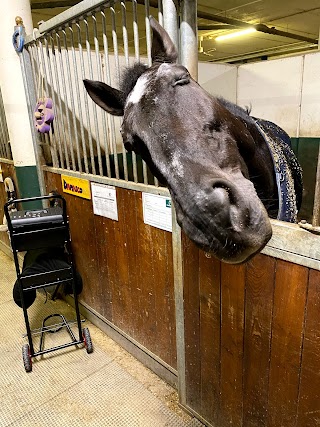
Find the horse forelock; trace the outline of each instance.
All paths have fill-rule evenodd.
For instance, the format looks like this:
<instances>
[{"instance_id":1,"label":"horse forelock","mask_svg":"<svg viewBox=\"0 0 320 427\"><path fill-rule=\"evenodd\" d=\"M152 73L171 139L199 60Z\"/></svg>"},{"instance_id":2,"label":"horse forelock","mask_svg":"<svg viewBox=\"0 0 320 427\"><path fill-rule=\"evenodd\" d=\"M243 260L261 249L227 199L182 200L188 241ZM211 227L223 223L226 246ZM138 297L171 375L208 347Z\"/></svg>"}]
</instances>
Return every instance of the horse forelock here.
<instances>
[{"instance_id":1,"label":"horse forelock","mask_svg":"<svg viewBox=\"0 0 320 427\"><path fill-rule=\"evenodd\" d=\"M148 68L148 66L144 64L140 63L135 63L134 65L129 67L125 68L122 74L120 84L120 90L124 93L125 99L126 99L135 86L140 76L145 73L145 72Z\"/></svg>"}]
</instances>

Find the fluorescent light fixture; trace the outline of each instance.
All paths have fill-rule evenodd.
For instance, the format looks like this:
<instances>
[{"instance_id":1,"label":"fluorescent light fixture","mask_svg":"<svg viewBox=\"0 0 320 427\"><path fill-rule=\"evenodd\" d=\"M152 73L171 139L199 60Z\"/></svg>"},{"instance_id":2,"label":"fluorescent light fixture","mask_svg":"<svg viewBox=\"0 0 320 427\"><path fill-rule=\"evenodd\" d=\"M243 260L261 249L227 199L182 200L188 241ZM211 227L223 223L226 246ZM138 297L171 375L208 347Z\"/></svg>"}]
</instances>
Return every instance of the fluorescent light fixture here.
<instances>
[{"instance_id":1,"label":"fluorescent light fixture","mask_svg":"<svg viewBox=\"0 0 320 427\"><path fill-rule=\"evenodd\" d=\"M255 28L251 27L246 29L231 33L230 33L216 37L215 40L218 41L222 41L228 39L245 35L258 31Z\"/></svg>"}]
</instances>

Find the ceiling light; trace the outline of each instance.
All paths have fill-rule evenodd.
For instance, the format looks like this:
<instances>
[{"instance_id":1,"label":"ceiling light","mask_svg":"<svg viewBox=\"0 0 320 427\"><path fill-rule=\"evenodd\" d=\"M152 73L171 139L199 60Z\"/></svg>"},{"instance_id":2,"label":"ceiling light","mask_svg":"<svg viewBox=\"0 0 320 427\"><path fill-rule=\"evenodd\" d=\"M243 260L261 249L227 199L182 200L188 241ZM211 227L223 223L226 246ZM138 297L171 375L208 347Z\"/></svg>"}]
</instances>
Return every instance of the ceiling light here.
<instances>
[{"instance_id":1,"label":"ceiling light","mask_svg":"<svg viewBox=\"0 0 320 427\"><path fill-rule=\"evenodd\" d=\"M245 35L258 31L255 28L251 27L244 30L239 31L219 36L214 39L217 41L222 41L228 39Z\"/></svg>"}]
</instances>

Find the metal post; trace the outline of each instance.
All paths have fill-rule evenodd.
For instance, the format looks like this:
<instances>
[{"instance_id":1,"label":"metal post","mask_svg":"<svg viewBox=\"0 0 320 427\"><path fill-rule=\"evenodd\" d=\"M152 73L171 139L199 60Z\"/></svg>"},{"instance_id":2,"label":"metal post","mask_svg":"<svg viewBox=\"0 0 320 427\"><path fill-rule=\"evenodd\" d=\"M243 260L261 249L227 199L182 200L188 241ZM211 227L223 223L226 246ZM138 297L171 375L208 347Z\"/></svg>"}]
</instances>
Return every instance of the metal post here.
<instances>
[{"instance_id":1,"label":"metal post","mask_svg":"<svg viewBox=\"0 0 320 427\"><path fill-rule=\"evenodd\" d=\"M177 363L178 381L178 392L180 403L185 406L186 404L186 384L185 339L184 310L183 270L182 259L182 248L181 229L177 223L175 210L172 205L172 237L173 259L174 284L175 306L176 330Z\"/></svg>"},{"instance_id":2,"label":"metal post","mask_svg":"<svg viewBox=\"0 0 320 427\"><path fill-rule=\"evenodd\" d=\"M179 52L179 45L178 22L178 0L163 0L162 5L163 3L163 15L164 27Z\"/></svg>"},{"instance_id":3,"label":"metal post","mask_svg":"<svg viewBox=\"0 0 320 427\"><path fill-rule=\"evenodd\" d=\"M180 29L180 58L181 64L185 66L189 71L192 77L197 81L198 75L198 47L197 24L197 0L183 0L181 4L181 13L182 17Z\"/></svg>"}]
</instances>

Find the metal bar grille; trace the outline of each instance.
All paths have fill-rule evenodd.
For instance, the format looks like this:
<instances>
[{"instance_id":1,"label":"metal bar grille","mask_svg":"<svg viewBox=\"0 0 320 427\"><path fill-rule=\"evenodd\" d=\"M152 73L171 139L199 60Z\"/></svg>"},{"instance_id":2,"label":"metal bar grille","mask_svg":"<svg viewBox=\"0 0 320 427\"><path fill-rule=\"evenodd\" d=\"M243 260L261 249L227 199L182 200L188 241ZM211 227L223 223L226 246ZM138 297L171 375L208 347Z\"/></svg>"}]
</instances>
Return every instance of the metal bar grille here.
<instances>
[{"instance_id":1,"label":"metal bar grille","mask_svg":"<svg viewBox=\"0 0 320 427\"><path fill-rule=\"evenodd\" d=\"M134 153L127 153L123 145L120 133L121 119L108 115L93 103L85 91L82 80L86 78L94 80L104 81L114 87L119 88L122 68L138 61L151 64L151 34L149 20L149 14L162 19L162 0L158 1L159 8L150 7L149 1L131 0L105 1L85 0L75 7L40 25L39 31L28 37L26 47L31 59L33 77L38 99L45 96L53 99L55 118L51 132L40 137L41 145L47 148L46 164L57 168L134 182L159 186L158 181L153 177L144 161ZM3 133L0 123L0 136ZM1 155L4 149L0 145Z\"/></svg>"},{"instance_id":2,"label":"metal bar grille","mask_svg":"<svg viewBox=\"0 0 320 427\"><path fill-rule=\"evenodd\" d=\"M0 88L0 157L4 159L11 160L12 160L12 156L10 143L8 130L3 101L2 94Z\"/></svg>"}]
</instances>

